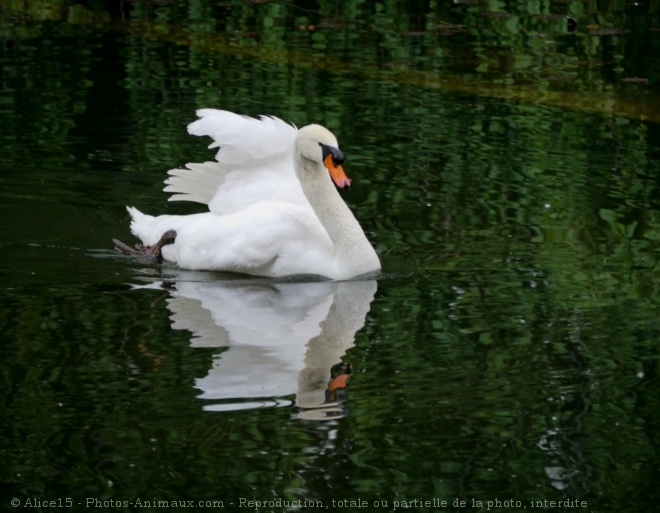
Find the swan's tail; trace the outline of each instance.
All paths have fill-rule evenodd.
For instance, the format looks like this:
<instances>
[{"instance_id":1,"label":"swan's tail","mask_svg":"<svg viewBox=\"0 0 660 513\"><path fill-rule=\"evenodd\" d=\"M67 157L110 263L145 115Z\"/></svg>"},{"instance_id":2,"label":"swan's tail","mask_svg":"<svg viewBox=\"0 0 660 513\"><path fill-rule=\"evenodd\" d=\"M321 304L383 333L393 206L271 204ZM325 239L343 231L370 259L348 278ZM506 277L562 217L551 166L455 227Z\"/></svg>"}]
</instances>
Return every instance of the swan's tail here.
<instances>
[{"instance_id":1,"label":"swan's tail","mask_svg":"<svg viewBox=\"0 0 660 513\"><path fill-rule=\"evenodd\" d=\"M132 233L146 245L154 245L162 235L163 231L164 230L153 227L155 218L152 216L144 214L134 207L130 207L126 206L127 210L132 218L130 227Z\"/></svg>"},{"instance_id":2,"label":"swan's tail","mask_svg":"<svg viewBox=\"0 0 660 513\"><path fill-rule=\"evenodd\" d=\"M126 206L127 210L132 218L131 225L131 232L137 237L141 239L143 243L147 244L146 240L149 238L147 234L147 227L153 219L153 216L145 215L135 208ZM123 242L117 239L112 239L116 251L129 255L144 255L143 248L142 246L138 244L134 247L129 246Z\"/></svg>"}]
</instances>

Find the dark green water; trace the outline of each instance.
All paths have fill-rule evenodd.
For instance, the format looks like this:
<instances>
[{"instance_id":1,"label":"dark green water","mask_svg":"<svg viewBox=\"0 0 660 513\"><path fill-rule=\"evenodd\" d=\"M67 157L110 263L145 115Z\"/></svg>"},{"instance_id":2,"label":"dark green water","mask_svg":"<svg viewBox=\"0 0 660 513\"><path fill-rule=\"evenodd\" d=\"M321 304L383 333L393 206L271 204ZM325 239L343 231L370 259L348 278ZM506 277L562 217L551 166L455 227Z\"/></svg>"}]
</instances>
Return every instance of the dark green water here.
<instances>
[{"instance_id":1,"label":"dark green water","mask_svg":"<svg viewBox=\"0 0 660 513\"><path fill-rule=\"evenodd\" d=\"M653 2L386 2L382 3L108 2L2 2L0 60L0 276L0 454L1 510L145 511L190 510L184 507L156 508L158 501L193 501L198 509L240 511L518 511L653 512L658 501L660 422L660 12ZM344 194L381 256L385 272L374 281L347 283L276 283L209 273L194 273L112 253L111 238L131 240L125 204L153 214L198 211L194 204L168 203L162 188L167 169L212 158L207 141L187 136L185 128L201 107L217 107L250 115L271 114L295 123L322 122L338 136L354 186Z\"/></svg>"}]
</instances>

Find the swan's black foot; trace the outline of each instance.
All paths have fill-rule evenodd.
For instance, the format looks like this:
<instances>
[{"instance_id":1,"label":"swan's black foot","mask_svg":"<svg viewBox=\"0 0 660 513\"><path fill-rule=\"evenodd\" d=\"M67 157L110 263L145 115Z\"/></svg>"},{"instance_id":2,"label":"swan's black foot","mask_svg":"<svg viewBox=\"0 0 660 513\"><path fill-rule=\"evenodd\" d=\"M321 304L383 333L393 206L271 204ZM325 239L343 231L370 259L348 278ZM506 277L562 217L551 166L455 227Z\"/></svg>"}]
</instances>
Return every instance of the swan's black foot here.
<instances>
[{"instance_id":1,"label":"swan's black foot","mask_svg":"<svg viewBox=\"0 0 660 513\"><path fill-rule=\"evenodd\" d=\"M150 257L154 257L158 259L162 259L162 247L174 243L176 239L177 234L175 230L170 230L165 232L157 243L151 246L145 246L141 244L136 244L134 248L116 239L112 239L115 245L115 250L124 254L137 256Z\"/></svg>"}]
</instances>

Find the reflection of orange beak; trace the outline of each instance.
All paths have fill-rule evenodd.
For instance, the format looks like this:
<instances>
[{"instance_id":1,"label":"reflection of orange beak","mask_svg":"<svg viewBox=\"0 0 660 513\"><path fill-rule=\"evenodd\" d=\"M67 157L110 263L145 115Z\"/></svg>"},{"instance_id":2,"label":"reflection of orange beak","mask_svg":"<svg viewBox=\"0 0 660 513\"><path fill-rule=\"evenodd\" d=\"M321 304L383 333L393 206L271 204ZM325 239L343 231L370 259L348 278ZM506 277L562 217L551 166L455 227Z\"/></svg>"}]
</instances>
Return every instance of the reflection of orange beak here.
<instances>
[{"instance_id":1,"label":"reflection of orange beak","mask_svg":"<svg viewBox=\"0 0 660 513\"><path fill-rule=\"evenodd\" d=\"M347 384L347 381L351 375L347 374L342 374L332 379L328 386L328 390L332 392L338 389L346 388Z\"/></svg>"},{"instance_id":2,"label":"reflection of orange beak","mask_svg":"<svg viewBox=\"0 0 660 513\"><path fill-rule=\"evenodd\" d=\"M335 165L333 159L333 155L329 155L325 157L324 163L329 172L332 179L337 186L342 189L346 189L351 185L351 180L347 176L344 171L342 165Z\"/></svg>"}]
</instances>

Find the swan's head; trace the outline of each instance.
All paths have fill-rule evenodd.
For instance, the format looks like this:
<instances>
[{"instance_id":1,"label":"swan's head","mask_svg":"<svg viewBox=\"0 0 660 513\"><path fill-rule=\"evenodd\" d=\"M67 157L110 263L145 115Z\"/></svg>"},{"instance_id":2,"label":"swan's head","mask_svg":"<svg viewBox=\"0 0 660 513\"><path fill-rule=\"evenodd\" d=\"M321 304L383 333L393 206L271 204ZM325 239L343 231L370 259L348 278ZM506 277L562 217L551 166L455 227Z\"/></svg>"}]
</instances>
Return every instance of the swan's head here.
<instances>
[{"instance_id":1,"label":"swan's head","mask_svg":"<svg viewBox=\"0 0 660 513\"><path fill-rule=\"evenodd\" d=\"M339 188L346 189L350 186L351 181L344 172L343 168L344 156L338 145L336 138L329 130L319 125L312 124L304 127L299 130L296 139L296 147L306 170L313 171L325 168L334 182Z\"/></svg>"}]
</instances>

